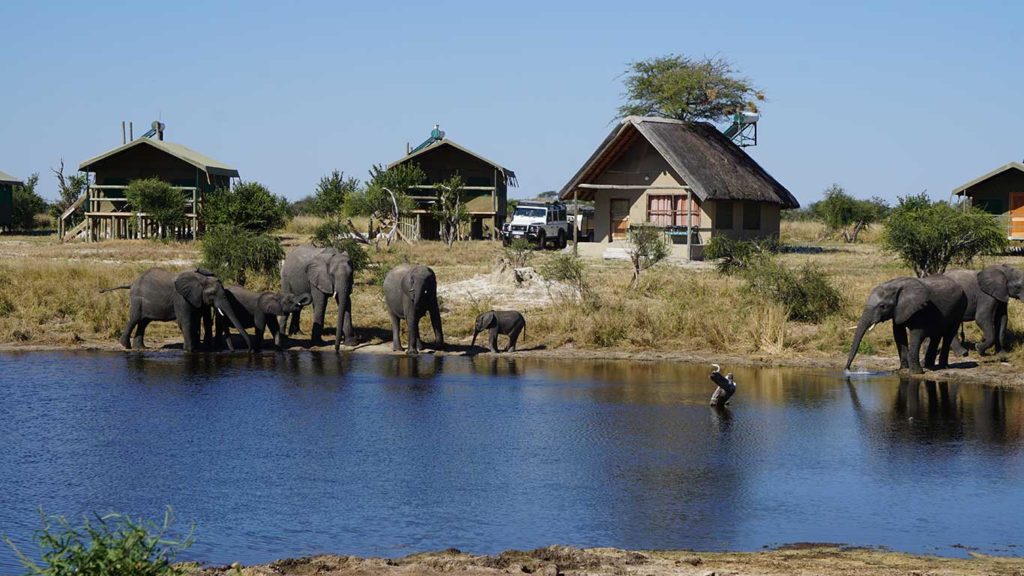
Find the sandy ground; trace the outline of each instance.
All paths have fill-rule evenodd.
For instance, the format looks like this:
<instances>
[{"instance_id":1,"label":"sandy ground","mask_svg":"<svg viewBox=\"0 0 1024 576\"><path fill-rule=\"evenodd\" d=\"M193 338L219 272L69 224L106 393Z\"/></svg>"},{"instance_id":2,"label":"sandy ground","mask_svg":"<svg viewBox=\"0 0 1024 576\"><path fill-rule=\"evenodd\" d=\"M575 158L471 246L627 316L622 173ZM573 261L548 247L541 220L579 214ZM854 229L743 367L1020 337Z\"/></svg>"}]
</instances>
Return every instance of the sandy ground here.
<instances>
[{"instance_id":1,"label":"sandy ground","mask_svg":"<svg viewBox=\"0 0 1024 576\"><path fill-rule=\"evenodd\" d=\"M702 553L683 551L629 551L609 548L583 549L554 546L527 552L509 551L493 556L474 556L454 550L417 554L397 559L327 556L282 560L266 565L247 567L192 568L191 576L237 575L286 576L353 576L376 575L430 576L444 574L474 576L506 574L532 574L548 576L617 575L655 576L794 575L895 575L908 576L969 575L1024 575L1024 559L992 557L975 555L965 560L911 555L872 549L853 549L830 545L796 545L775 550L751 553Z\"/></svg>"}]
</instances>

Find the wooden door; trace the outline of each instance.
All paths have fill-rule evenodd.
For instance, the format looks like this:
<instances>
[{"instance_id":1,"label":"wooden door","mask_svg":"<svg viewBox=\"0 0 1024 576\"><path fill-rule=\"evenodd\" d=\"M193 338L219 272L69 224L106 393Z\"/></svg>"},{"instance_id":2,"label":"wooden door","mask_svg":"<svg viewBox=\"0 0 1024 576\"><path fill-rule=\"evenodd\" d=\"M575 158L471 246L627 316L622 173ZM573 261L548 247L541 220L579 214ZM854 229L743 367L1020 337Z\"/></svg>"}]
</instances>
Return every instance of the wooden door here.
<instances>
[{"instance_id":1,"label":"wooden door","mask_svg":"<svg viewBox=\"0 0 1024 576\"><path fill-rule=\"evenodd\" d=\"M1010 207L1009 205L1010 216L1009 237L1016 239L1024 239L1024 192L1011 192L1009 195Z\"/></svg>"},{"instance_id":2,"label":"wooden door","mask_svg":"<svg viewBox=\"0 0 1024 576\"><path fill-rule=\"evenodd\" d=\"M629 224L630 201L625 199L610 199L610 217L611 237L612 241L626 240Z\"/></svg>"}]
</instances>

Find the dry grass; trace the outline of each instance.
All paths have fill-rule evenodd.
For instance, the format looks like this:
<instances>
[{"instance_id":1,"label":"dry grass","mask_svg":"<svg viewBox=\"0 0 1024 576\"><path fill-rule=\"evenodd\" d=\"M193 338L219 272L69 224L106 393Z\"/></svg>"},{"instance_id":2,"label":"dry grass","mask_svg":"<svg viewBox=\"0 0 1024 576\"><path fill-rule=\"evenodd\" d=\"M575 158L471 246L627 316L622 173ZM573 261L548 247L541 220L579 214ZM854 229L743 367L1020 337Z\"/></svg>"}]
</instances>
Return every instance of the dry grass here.
<instances>
[{"instance_id":1,"label":"dry grass","mask_svg":"<svg viewBox=\"0 0 1024 576\"><path fill-rule=\"evenodd\" d=\"M857 317L870 288L881 282L910 272L893 257L867 242L858 244L818 243L823 252L810 254L784 254L779 258L790 267L811 263L827 272L845 296L844 309L817 325L789 321L780 305L759 300L742 289L744 281L708 271L662 265L645 273L637 290L629 290L630 271L627 262L588 260L586 275L592 296L581 302L566 301L528 312L527 338L520 348L573 348L637 351L700 351L757 355L775 358L835 358L846 354ZM47 237L3 237L0 243L0 343L67 345L83 342L112 346L127 319L127 291L99 295L99 288L127 283L152 265L180 271L194 265L199 256L193 244L141 242L112 242L62 245ZM387 250L371 252L374 265L358 274L353 299L355 325L363 341L380 342L390 340L390 325L379 286L384 271L399 263L412 262L431 265L443 285L489 272L502 250L496 242L459 242L450 250L439 242L424 242L411 246L400 241ZM485 295L475 302L442 302L445 335L451 343L469 343L474 316L493 305ZM881 329L868 334L861 353L894 356L891 330ZM172 322L153 324L146 336L152 340L181 341ZM1019 344L1024 323L1024 305L1010 304L1011 340ZM250 285L256 289L278 289L277 278L255 278ZM1005 257L978 262L979 266L998 261L1022 265L1022 257ZM539 269L552 253L538 253L529 264ZM429 320L420 324L425 341L433 340ZM1018 344L1009 358L1024 361L1024 352ZM303 330L309 334L312 314L303 314ZM305 242L306 236L297 234L287 240L289 245ZM981 332L969 325L968 339L979 340ZM333 328L335 312L332 303L328 310L328 328ZM800 223L804 234L814 234L806 223Z\"/></svg>"},{"instance_id":2,"label":"dry grass","mask_svg":"<svg viewBox=\"0 0 1024 576\"><path fill-rule=\"evenodd\" d=\"M780 234L782 242L793 245L843 244L842 239L837 235L828 233L823 223L816 221L781 221ZM882 230L882 226L877 224L869 227L859 234L857 244L876 244L879 240Z\"/></svg>"}]
</instances>

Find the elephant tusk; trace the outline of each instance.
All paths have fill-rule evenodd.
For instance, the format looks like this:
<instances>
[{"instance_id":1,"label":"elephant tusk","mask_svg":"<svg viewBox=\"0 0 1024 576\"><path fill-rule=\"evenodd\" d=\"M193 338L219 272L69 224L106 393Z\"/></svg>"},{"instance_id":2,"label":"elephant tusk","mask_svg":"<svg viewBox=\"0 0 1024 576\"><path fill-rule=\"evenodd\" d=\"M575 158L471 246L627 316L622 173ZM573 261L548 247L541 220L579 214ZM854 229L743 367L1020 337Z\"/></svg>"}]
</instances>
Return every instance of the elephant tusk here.
<instances>
[{"instance_id":1,"label":"elephant tusk","mask_svg":"<svg viewBox=\"0 0 1024 576\"><path fill-rule=\"evenodd\" d=\"M874 328L877 324L878 323L873 323L868 327L867 332L869 332L874 329Z\"/></svg>"},{"instance_id":2,"label":"elephant tusk","mask_svg":"<svg viewBox=\"0 0 1024 576\"><path fill-rule=\"evenodd\" d=\"M218 313L223 317L225 316L224 312L218 307L216 307Z\"/></svg>"},{"instance_id":3,"label":"elephant tusk","mask_svg":"<svg viewBox=\"0 0 1024 576\"><path fill-rule=\"evenodd\" d=\"M335 291L332 296L332 298L336 298L337 296L337 291Z\"/></svg>"}]
</instances>

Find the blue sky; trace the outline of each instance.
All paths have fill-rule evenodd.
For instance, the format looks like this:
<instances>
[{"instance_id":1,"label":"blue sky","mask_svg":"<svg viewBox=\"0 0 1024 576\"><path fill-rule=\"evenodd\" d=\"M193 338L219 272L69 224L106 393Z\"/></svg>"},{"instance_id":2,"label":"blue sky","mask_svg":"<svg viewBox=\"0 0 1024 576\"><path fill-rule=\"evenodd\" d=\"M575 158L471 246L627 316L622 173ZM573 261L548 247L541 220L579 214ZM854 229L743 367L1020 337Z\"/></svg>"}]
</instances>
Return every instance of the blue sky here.
<instances>
[{"instance_id":1,"label":"blue sky","mask_svg":"<svg viewBox=\"0 0 1024 576\"><path fill-rule=\"evenodd\" d=\"M933 198L947 198L952 188L1007 162L1024 158L1024 42L1019 26L1024 17L1022 2L862 2L847 6L821 2L446 2L55 2L4 0L0 5L0 75L1 79L0 170L22 177L40 171L44 196L56 193L49 169L63 157L69 166L120 144L120 121L134 120L137 135L159 116L167 125L167 137L237 167L245 179L259 180L291 200L311 193L320 176L335 168L364 179L370 166L400 158L406 142L419 143L438 122L451 138L516 171L521 186L512 193L519 198L562 186L610 130L622 92L621 75L630 61L671 53L724 56L766 93L759 146L747 150L806 205L835 181L857 196L895 197L927 190Z\"/></svg>"}]
</instances>

